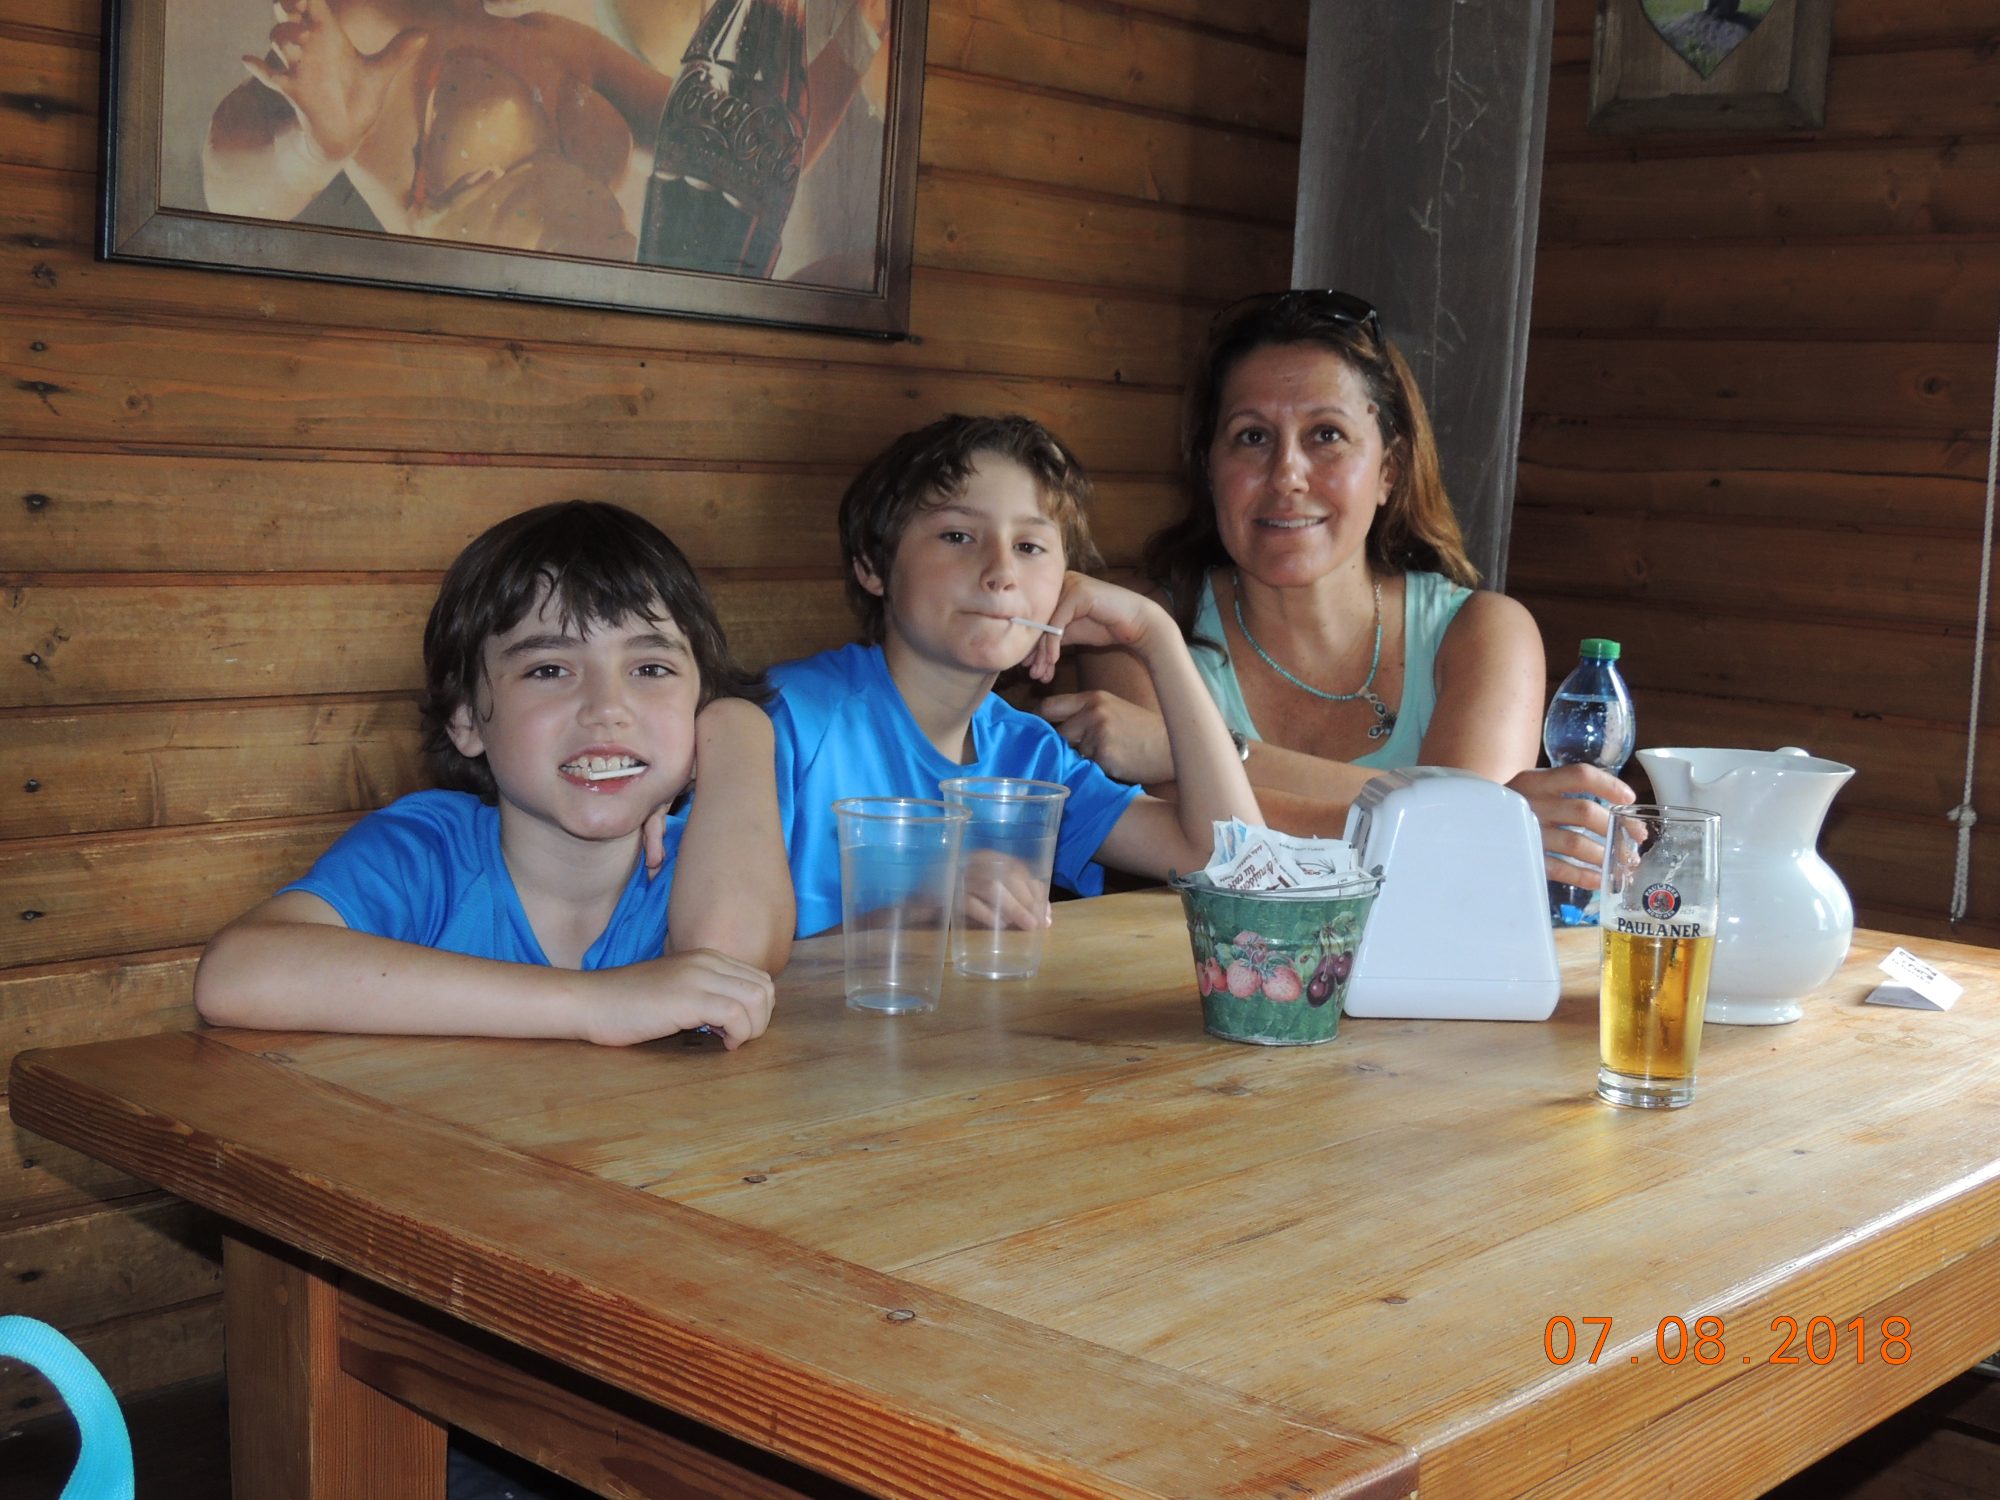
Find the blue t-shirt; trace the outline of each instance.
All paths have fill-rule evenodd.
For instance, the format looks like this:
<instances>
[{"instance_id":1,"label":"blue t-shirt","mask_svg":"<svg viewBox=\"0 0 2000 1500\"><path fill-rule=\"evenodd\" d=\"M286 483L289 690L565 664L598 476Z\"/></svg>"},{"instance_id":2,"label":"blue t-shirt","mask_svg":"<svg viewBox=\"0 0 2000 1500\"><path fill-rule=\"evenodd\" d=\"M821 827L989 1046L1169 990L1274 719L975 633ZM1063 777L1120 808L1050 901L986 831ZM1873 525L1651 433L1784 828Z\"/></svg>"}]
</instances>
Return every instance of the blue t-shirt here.
<instances>
[{"instance_id":1,"label":"blue t-shirt","mask_svg":"<svg viewBox=\"0 0 2000 1500\"><path fill-rule=\"evenodd\" d=\"M839 846L833 801L848 796L938 797L940 781L961 775L1029 778L1063 783L1068 788L1054 862L1054 883L1087 896L1103 890L1103 871L1092 858L1140 789L1115 782L1093 762L1077 754L1049 723L989 693L972 718L973 761L961 765L941 754L921 732L890 675L880 647L848 646L771 668L769 678L779 691L768 708L774 723L778 797L802 936L824 931L842 922Z\"/></svg>"},{"instance_id":2,"label":"blue t-shirt","mask_svg":"<svg viewBox=\"0 0 2000 1500\"><path fill-rule=\"evenodd\" d=\"M362 819L322 855L305 877L283 889L307 891L330 903L350 929L468 956L547 966L549 961L531 927L501 852L499 810L462 791L426 791L408 795ZM583 957L583 970L609 969L661 957L665 950L671 872L686 818L678 815L667 822L667 864L649 881L639 861L608 924Z\"/></svg>"}]
</instances>

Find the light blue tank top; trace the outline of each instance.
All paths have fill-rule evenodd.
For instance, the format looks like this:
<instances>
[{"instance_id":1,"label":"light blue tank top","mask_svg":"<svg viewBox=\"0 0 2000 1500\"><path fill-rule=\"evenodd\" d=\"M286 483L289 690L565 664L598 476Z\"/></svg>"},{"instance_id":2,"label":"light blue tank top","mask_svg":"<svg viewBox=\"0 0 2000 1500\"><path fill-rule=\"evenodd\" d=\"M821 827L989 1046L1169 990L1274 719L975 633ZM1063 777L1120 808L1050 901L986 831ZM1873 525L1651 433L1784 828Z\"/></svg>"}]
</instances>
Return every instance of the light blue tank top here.
<instances>
[{"instance_id":1,"label":"light blue tank top","mask_svg":"<svg viewBox=\"0 0 2000 1500\"><path fill-rule=\"evenodd\" d=\"M1405 574L1405 667L1401 701L1394 730L1380 747L1349 762L1374 769L1394 769L1417 765L1421 746L1436 705L1435 658L1445 632L1472 591L1437 573L1412 571ZM1197 645L1191 649L1194 662L1229 727L1256 741L1262 739L1245 705L1210 580L1204 580L1194 625L1196 635L1217 643L1219 650Z\"/></svg>"}]
</instances>

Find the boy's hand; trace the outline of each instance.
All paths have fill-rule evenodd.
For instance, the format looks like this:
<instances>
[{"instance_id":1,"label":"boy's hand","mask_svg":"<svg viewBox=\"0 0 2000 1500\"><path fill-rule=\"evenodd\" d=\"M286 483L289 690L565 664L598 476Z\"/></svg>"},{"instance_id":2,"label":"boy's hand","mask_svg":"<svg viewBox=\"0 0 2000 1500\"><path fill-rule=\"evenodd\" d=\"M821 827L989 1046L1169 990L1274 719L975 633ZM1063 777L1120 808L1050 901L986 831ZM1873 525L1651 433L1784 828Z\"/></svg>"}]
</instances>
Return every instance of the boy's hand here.
<instances>
[{"instance_id":1,"label":"boy's hand","mask_svg":"<svg viewBox=\"0 0 2000 1500\"><path fill-rule=\"evenodd\" d=\"M641 830L642 847L647 877L649 881L659 874L665 859L664 834L668 813L667 805L662 805L654 810L646 819Z\"/></svg>"},{"instance_id":2,"label":"boy's hand","mask_svg":"<svg viewBox=\"0 0 2000 1500\"><path fill-rule=\"evenodd\" d=\"M1054 913L1047 892L1022 860L991 849L981 849L966 856L963 873L964 899L963 921L968 928L986 930L1031 930L1052 927Z\"/></svg>"},{"instance_id":3,"label":"boy's hand","mask_svg":"<svg viewBox=\"0 0 2000 1500\"><path fill-rule=\"evenodd\" d=\"M1148 786L1173 780L1174 766L1163 716L1101 689L1076 693L1051 695L1037 704L1039 714L1057 727L1065 740L1079 753L1097 762L1108 774L1124 782Z\"/></svg>"},{"instance_id":4,"label":"boy's hand","mask_svg":"<svg viewBox=\"0 0 2000 1500\"><path fill-rule=\"evenodd\" d=\"M774 985L770 974L712 949L695 949L639 964L591 972L583 997L582 1039L605 1046L626 1046L705 1026L720 1036L731 1051L766 1031L774 1003Z\"/></svg>"},{"instance_id":5,"label":"boy's hand","mask_svg":"<svg viewBox=\"0 0 2000 1500\"><path fill-rule=\"evenodd\" d=\"M1131 590L1072 570L1066 574L1064 585L1048 624L1063 632L1062 636L1043 635L1026 659L1027 670L1036 681L1051 681L1063 645L1124 647L1143 653L1147 642L1162 628L1173 631L1172 620L1157 603Z\"/></svg>"}]
</instances>

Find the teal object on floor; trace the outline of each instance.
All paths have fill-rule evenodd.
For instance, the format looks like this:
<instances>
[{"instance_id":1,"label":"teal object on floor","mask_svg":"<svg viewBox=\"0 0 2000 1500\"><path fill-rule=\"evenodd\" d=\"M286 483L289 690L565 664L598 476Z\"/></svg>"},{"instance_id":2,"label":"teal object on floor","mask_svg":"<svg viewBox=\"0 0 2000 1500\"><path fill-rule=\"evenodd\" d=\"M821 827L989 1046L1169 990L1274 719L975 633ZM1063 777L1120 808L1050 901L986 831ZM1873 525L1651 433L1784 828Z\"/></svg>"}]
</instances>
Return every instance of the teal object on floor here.
<instances>
[{"instance_id":1,"label":"teal object on floor","mask_svg":"<svg viewBox=\"0 0 2000 1500\"><path fill-rule=\"evenodd\" d=\"M74 1343L50 1325L26 1316L0 1316L0 1356L21 1361L41 1372L55 1388L73 1415L81 1437L78 1461L59 1500L133 1500L135 1486L133 1457L128 1429L115 1396L98 1370Z\"/></svg>"}]
</instances>

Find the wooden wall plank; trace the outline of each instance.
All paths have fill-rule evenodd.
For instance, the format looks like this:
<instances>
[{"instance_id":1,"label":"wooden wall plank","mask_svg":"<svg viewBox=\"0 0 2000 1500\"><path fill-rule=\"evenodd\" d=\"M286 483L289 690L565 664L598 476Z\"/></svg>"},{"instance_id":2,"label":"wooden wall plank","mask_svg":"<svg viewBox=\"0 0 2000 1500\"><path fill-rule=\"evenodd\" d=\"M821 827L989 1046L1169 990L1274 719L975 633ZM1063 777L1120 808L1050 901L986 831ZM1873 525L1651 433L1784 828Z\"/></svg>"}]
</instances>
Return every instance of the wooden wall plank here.
<instances>
[{"instance_id":1,"label":"wooden wall plank","mask_svg":"<svg viewBox=\"0 0 2000 1500\"><path fill-rule=\"evenodd\" d=\"M184 584L68 584L21 586L6 592L4 630L11 657L0 673L0 708L334 693L407 693L422 688L421 633L437 588L434 576L405 581L377 582L332 579ZM852 621L835 568L826 577L786 581L780 589L760 580L711 579L711 592L738 660L756 668L842 643L852 636Z\"/></svg>"},{"instance_id":2,"label":"wooden wall plank","mask_svg":"<svg viewBox=\"0 0 2000 1500\"><path fill-rule=\"evenodd\" d=\"M0 50L0 161L29 165L78 169L88 162L94 138L97 104L96 51L24 31L8 36Z\"/></svg>"},{"instance_id":3,"label":"wooden wall plank","mask_svg":"<svg viewBox=\"0 0 2000 1500\"><path fill-rule=\"evenodd\" d=\"M1783 614L1731 615L1605 599L1578 599L1523 591L1520 596L1535 615L1551 660L1573 660L1579 638L1602 635L1623 642L1627 680L1638 690L1660 688L1676 692L1800 705L1937 722L1945 702L1964 702L1970 681L1972 643L1968 634L1929 628L1864 627L1793 619ZM2000 722L2000 683L1989 654L1988 682L1982 708L1981 724Z\"/></svg>"},{"instance_id":4,"label":"wooden wall plank","mask_svg":"<svg viewBox=\"0 0 2000 1500\"><path fill-rule=\"evenodd\" d=\"M385 537L393 537L398 564L442 573L466 542L491 523L534 505L577 497L610 500L646 515L670 535L699 569L838 569L837 504L852 475L851 468L669 465L646 460L612 464L600 458L538 464L329 461L0 448L0 557L17 573L105 571L227 572L363 572L382 562ZM1181 491L1167 478L1098 478L1089 512L1092 535L1109 558L1130 563L1148 535L1179 511ZM170 465L171 486L159 482L163 463Z\"/></svg>"},{"instance_id":5,"label":"wooden wall plank","mask_svg":"<svg viewBox=\"0 0 2000 1500\"><path fill-rule=\"evenodd\" d=\"M697 468L642 459L613 465L581 456L563 463L405 462L243 458L0 448L0 553L13 571L364 572L382 564L388 537L398 566L442 572L468 541L496 521L535 505L573 498L607 499L646 516L671 536L698 569L838 568L836 507L853 471L847 468L711 465Z\"/></svg>"},{"instance_id":6,"label":"wooden wall plank","mask_svg":"<svg viewBox=\"0 0 2000 1500\"><path fill-rule=\"evenodd\" d=\"M1049 278L1052 268L1061 267L1065 281L1092 286L1178 291L1219 302L1289 283L1290 230L1135 203L1063 196L1004 183L976 182L935 172L920 179L916 230L928 264L995 275Z\"/></svg>"},{"instance_id":7,"label":"wooden wall plank","mask_svg":"<svg viewBox=\"0 0 2000 1500\"><path fill-rule=\"evenodd\" d=\"M1965 530L1978 525L1983 509L1983 483L1971 477L1885 472L1843 472L1812 468L1781 470L1712 468L1605 470L1526 461L1519 469L1516 518L1541 509L1553 515L1582 510L1779 520L1829 526L1890 524L1915 530Z\"/></svg>"},{"instance_id":8,"label":"wooden wall plank","mask_svg":"<svg viewBox=\"0 0 2000 1500\"><path fill-rule=\"evenodd\" d=\"M44 968L0 971L0 1058L9 1058L21 1047L42 1046L190 1028L197 1024L190 990L199 949L191 948L119 958L102 958ZM151 1193L149 1186L119 1171L0 1119L0 1227L86 1210ZM4 1099L5 1075L0 1072L0 1099Z\"/></svg>"},{"instance_id":9,"label":"wooden wall plank","mask_svg":"<svg viewBox=\"0 0 2000 1500\"><path fill-rule=\"evenodd\" d=\"M257 820L299 814L367 811L422 785L417 708L413 697L87 711L53 715L19 714L0 719L0 840L143 828ZM0 1016L10 1003L0 992Z\"/></svg>"},{"instance_id":10,"label":"wooden wall plank","mask_svg":"<svg viewBox=\"0 0 2000 1500\"><path fill-rule=\"evenodd\" d=\"M32 972L14 971L0 983L0 1058L30 1047L56 1047L192 1027L196 1022L191 1000L192 954L174 951L121 960L92 959ZM5 1078L0 1075L0 1092L4 1092ZM0 1202L10 1201L0 1188Z\"/></svg>"},{"instance_id":11,"label":"wooden wall plank","mask_svg":"<svg viewBox=\"0 0 2000 1500\"><path fill-rule=\"evenodd\" d=\"M222 1366L222 1322L219 1296L152 1313L115 1319L90 1328L65 1330L121 1396L127 1398L163 1387L215 1375ZM0 1439L36 1418L60 1409L51 1387L23 1366L10 1363L0 1374Z\"/></svg>"},{"instance_id":12,"label":"wooden wall plank","mask_svg":"<svg viewBox=\"0 0 2000 1500\"><path fill-rule=\"evenodd\" d=\"M96 37L103 7L92 0L0 0L0 24L33 26L73 35Z\"/></svg>"},{"instance_id":13,"label":"wooden wall plank","mask_svg":"<svg viewBox=\"0 0 2000 1500\"><path fill-rule=\"evenodd\" d=\"M1538 254L1535 325L1552 336L1568 331L1726 330L1736 335L1791 330L1976 342L1984 346L2000 315L2000 239L1976 235L1924 241L1907 237L1861 243L1787 243L1727 250L1678 242L1628 245L1546 247Z\"/></svg>"},{"instance_id":14,"label":"wooden wall plank","mask_svg":"<svg viewBox=\"0 0 2000 1500\"><path fill-rule=\"evenodd\" d=\"M221 1288L220 1229L214 1216L163 1194L149 1200L75 1218L26 1224L0 1231L0 1286L6 1286L10 1312L40 1319L64 1330L96 1325L115 1318L161 1310L218 1294Z\"/></svg>"},{"instance_id":15,"label":"wooden wall plank","mask_svg":"<svg viewBox=\"0 0 2000 1500\"><path fill-rule=\"evenodd\" d=\"M343 814L274 823L241 824L166 833L127 833L43 841L22 841L0 846L0 967L51 964L106 955L205 943L218 928L305 871L354 819ZM41 913L34 921L21 920L24 911Z\"/></svg>"},{"instance_id":16,"label":"wooden wall plank","mask_svg":"<svg viewBox=\"0 0 2000 1500\"><path fill-rule=\"evenodd\" d=\"M1954 877L1957 836L1955 827L1945 817L1917 818L1843 809L1838 816L1829 818L1821 852L1840 875L1858 904L1895 906L1930 913L1939 918L1948 916ZM1973 901L1972 918L1990 923L2000 916L2000 840L1975 832L1969 888Z\"/></svg>"},{"instance_id":17,"label":"wooden wall plank","mask_svg":"<svg viewBox=\"0 0 2000 1500\"><path fill-rule=\"evenodd\" d=\"M1646 413L1635 412L1612 418L1584 420L1544 414L1531 418L1523 433L1522 459L1545 470L1573 473L1582 484L1595 474L1614 484L1630 484L1647 475L1669 476L1676 486L1691 477L1720 489L1732 475L1762 484L1784 484L1788 476L1838 472L1885 485L1898 509L1921 502L1903 500L1902 481L1957 481L1976 486L1982 507L1988 450L1983 433L1946 437L1854 431L1793 432L1717 426L1701 429L1699 442L1690 442L1688 426L1649 420ZM1977 527L1980 508L1958 511L1937 508L1945 497L1934 493L1924 515L1952 516L1946 524ZM1846 519L1880 520L1880 515Z\"/></svg>"},{"instance_id":18,"label":"wooden wall plank","mask_svg":"<svg viewBox=\"0 0 2000 1500\"><path fill-rule=\"evenodd\" d=\"M1624 160L1548 161L1539 231L1544 245L1665 237L1681 240L1778 236L1990 233L2000 228L2000 144L1973 141L1925 145L1884 144L1840 149L1756 149L1650 160L1641 173Z\"/></svg>"},{"instance_id":19,"label":"wooden wall plank","mask_svg":"<svg viewBox=\"0 0 2000 1500\"><path fill-rule=\"evenodd\" d=\"M1228 213L1250 219L1290 224L1298 177L1297 145L1265 134L1205 127L1055 95L1024 92L1005 83L934 73L927 78L924 103L922 160L933 167ZM1071 6L1064 15L1089 14Z\"/></svg>"},{"instance_id":20,"label":"wooden wall plank","mask_svg":"<svg viewBox=\"0 0 2000 1500\"><path fill-rule=\"evenodd\" d=\"M852 369L837 380L813 379L798 366L514 344L497 346L239 329L145 328L48 315L0 329L0 427L19 437L45 441L260 446L282 441L298 448L733 460L755 453L766 462L859 464L898 433L949 411L1022 411L1051 423L1093 468L1155 473L1171 463L1178 410L1173 392L956 373Z\"/></svg>"},{"instance_id":21,"label":"wooden wall plank","mask_svg":"<svg viewBox=\"0 0 2000 1500\"><path fill-rule=\"evenodd\" d=\"M1058 6L1042 0L939 0L931 6L927 32L926 67L957 69L1297 137L1305 70L1299 51L1166 22L1135 7Z\"/></svg>"},{"instance_id":22,"label":"wooden wall plank","mask_svg":"<svg viewBox=\"0 0 2000 1500\"><path fill-rule=\"evenodd\" d=\"M889 366L1176 385L1213 312L1209 303L1185 303L1167 291L1117 293L1015 279L998 283L982 277L975 258L949 271L919 265L912 278L911 339L886 343L590 308L510 303L494 299L419 297L403 289L337 285L292 279L98 261L94 258L94 207L72 179L56 174L0 167L0 307L12 306L25 316L81 304L148 325L165 317L208 324L233 317L256 323L611 347L632 351L761 356L873 368Z\"/></svg>"},{"instance_id":23,"label":"wooden wall plank","mask_svg":"<svg viewBox=\"0 0 2000 1500\"><path fill-rule=\"evenodd\" d=\"M150 1190L148 1185L78 1152L46 1140L0 1118L0 1228L28 1218L80 1212L101 1204L133 1198Z\"/></svg>"},{"instance_id":24,"label":"wooden wall plank","mask_svg":"<svg viewBox=\"0 0 2000 1500\"><path fill-rule=\"evenodd\" d=\"M1709 611L1786 611L1797 617L1971 628L1975 620L1965 601L1978 595L1979 534L1951 531L1914 534L1881 526L1849 529L1721 521L1713 516L1627 512L1603 515L1522 507L1514 515L1515 556L1509 586L1539 596L1567 593L1607 599L1688 604Z\"/></svg>"},{"instance_id":25,"label":"wooden wall plank","mask_svg":"<svg viewBox=\"0 0 2000 1500\"><path fill-rule=\"evenodd\" d=\"M1641 745L1730 746L1759 749L1799 746L1814 754L1855 767L1858 775L1839 793L1838 807L1937 818L1962 801L1966 733L1963 724L1943 725L1814 706L1684 694L1646 686L1634 695ZM1981 756L1975 792L1982 805L2000 805L2000 757ZM1642 794L1647 790L1636 762L1628 777ZM2000 915L2000 891L1988 908Z\"/></svg>"},{"instance_id":26,"label":"wooden wall plank","mask_svg":"<svg viewBox=\"0 0 2000 1500\"><path fill-rule=\"evenodd\" d=\"M1255 36L1302 54L1306 38L1306 8L1293 0L1129 0L1128 9L1177 19L1215 33Z\"/></svg>"},{"instance_id":27,"label":"wooden wall plank","mask_svg":"<svg viewBox=\"0 0 2000 1500\"><path fill-rule=\"evenodd\" d=\"M1718 338L1577 337L1540 337L1530 346L1524 403L1531 415L1632 416L1703 423L1772 424L1949 434L1984 432L1991 408L1993 352L1986 344L1905 341L1865 343Z\"/></svg>"}]
</instances>

